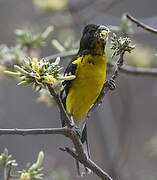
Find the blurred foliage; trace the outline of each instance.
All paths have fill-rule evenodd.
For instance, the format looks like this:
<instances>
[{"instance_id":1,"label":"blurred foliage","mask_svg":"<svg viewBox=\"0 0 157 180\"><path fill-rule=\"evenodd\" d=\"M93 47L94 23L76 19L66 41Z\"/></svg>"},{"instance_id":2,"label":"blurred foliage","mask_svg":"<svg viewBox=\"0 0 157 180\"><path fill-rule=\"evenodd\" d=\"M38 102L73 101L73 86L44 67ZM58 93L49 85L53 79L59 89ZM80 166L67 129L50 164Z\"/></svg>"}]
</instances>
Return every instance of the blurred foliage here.
<instances>
[{"instance_id":1,"label":"blurred foliage","mask_svg":"<svg viewBox=\"0 0 157 180\"><path fill-rule=\"evenodd\" d=\"M70 175L67 169L61 169L57 171L53 171L49 176L45 177L44 176L43 172L42 174L43 169L42 165L44 158L44 154L41 150L39 153L36 162L32 164L31 163L27 163L25 168L22 170L17 172L17 174L14 173L16 173L15 170L13 172L13 168L17 166L19 166L18 165L15 159L12 159L12 155L7 152L9 151L5 148L3 153L0 154L0 168L3 168L5 176L7 176L9 180L13 178L21 180L40 180L44 179L49 180L49 179L56 180L68 180L70 179Z\"/></svg>"},{"instance_id":2,"label":"blurred foliage","mask_svg":"<svg viewBox=\"0 0 157 180\"><path fill-rule=\"evenodd\" d=\"M8 153L8 149L5 148L4 151L0 156L0 167L9 167L7 166L13 167L15 167L19 164L17 164L15 159L12 159L12 155Z\"/></svg>"},{"instance_id":3,"label":"blurred foliage","mask_svg":"<svg viewBox=\"0 0 157 180\"><path fill-rule=\"evenodd\" d=\"M3 153L0 156L0 167L3 168L4 168L4 172L5 176L8 176L9 178L8 180L11 178L9 177L18 178L21 180L42 180L43 178L43 174L41 172L43 168L41 167L44 157L44 153L42 151L40 152L39 153L37 160L34 164L30 165L32 164L28 163L26 168L21 171L18 172L19 176L12 174L11 173L12 168L18 166L15 159L12 159L12 155L7 152L9 151L5 148ZM10 170L7 171L5 170L9 168ZM8 174L5 174L6 173Z\"/></svg>"},{"instance_id":4,"label":"blurred foliage","mask_svg":"<svg viewBox=\"0 0 157 180\"><path fill-rule=\"evenodd\" d=\"M64 10L66 8L69 1L70 0L33 0L33 2L35 6L36 7L42 10L47 11L57 11Z\"/></svg>"},{"instance_id":5,"label":"blurred foliage","mask_svg":"<svg viewBox=\"0 0 157 180\"><path fill-rule=\"evenodd\" d=\"M4 76L4 72L6 69L5 65L0 65L0 77L1 79L3 74Z\"/></svg>"},{"instance_id":6,"label":"blurred foliage","mask_svg":"<svg viewBox=\"0 0 157 180\"><path fill-rule=\"evenodd\" d=\"M39 48L46 45L46 41L45 41L49 36L51 34L53 30L53 26L48 26L44 32L40 33L34 33L27 29L21 30L23 29L19 29L15 30L16 40L17 40L17 44L19 44L20 48L24 48L26 47L30 49L33 48Z\"/></svg>"},{"instance_id":7,"label":"blurred foliage","mask_svg":"<svg viewBox=\"0 0 157 180\"><path fill-rule=\"evenodd\" d=\"M56 104L55 100L53 98L50 94L50 92L45 89L41 89L39 92L39 97L37 98L37 102L41 102L44 103L49 107L50 107L55 104Z\"/></svg>"},{"instance_id":8,"label":"blurred foliage","mask_svg":"<svg viewBox=\"0 0 157 180\"><path fill-rule=\"evenodd\" d=\"M19 45L16 45L9 48L7 45L2 44L1 46L0 44L0 63L2 63L4 67L5 62L7 66L8 63L9 65L10 68L11 66L11 65L15 64L19 64L26 55L26 52L22 51ZM3 62L4 60L4 64Z\"/></svg>"},{"instance_id":9,"label":"blurred foliage","mask_svg":"<svg viewBox=\"0 0 157 180\"><path fill-rule=\"evenodd\" d=\"M29 56L33 56L34 55L39 56L41 47L46 45L46 41L52 32L53 30L53 26L48 26L43 32L39 33L30 31L31 30L25 29L19 29L15 30L15 36L16 42L15 46L8 47L8 46L4 44L0 45L0 74L1 80L4 73L4 71L9 71L14 69L14 65L16 65L16 69L18 69L19 71L18 65L20 65L25 66L25 67L21 73L21 76L23 72L24 74L24 70L28 68L29 73L31 71L28 67L29 62L31 66L31 62L30 60L22 61L25 59ZM40 82L39 82L37 77L38 73L36 68L38 68L37 66L39 65L37 61L36 60L36 64L34 60L34 65L32 64L34 67L33 72L29 74L31 75L29 79L28 77L27 79L26 74L28 75L25 71L25 76L23 73L23 77L19 76L24 79L23 80L20 85L25 85L31 83L31 78L35 78L37 80L36 81L33 87L34 90L40 90ZM46 76L45 77L45 81L49 82L52 81L52 78L48 77L47 71L46 73L45 71ZM42 65L40 63L40 67L42 66L44 72L44 66L47 66L45 61ZM19 72L17 73L13 73L16 77ZM57 69L56 69L55 73L57 74ZM55 68L58 68L56 64ZM50 68L49 71L50 72Z\"/></svg>"},{"instance_id":10,"label":"blurred foliage","mask_svg":"<svg viewBox=\"0 0 157 180\"><path fill-rule=\"evenodd\" d=\"M126 55L126 59L125 63L128 65L136 67L145 67L143 68L157 67L157 63L155 55L155 48L154 50L151 48L147 46L144 46L141 44L136 43L136 47L134 51L129 55L130 56Z\"/></svg>"},{"instance_id":11,"label":"blurred foliage","mask_svg":"<svg viewBox=\"0 0 157 180\"><path fill-rule=\"evenodd\" d=\"M133 34L134 32L133 33L132 22L129 20L128 19L126 16L126 13L124 13L121 18L121 22L120 22L119 26L113 26L111 25L109 26L112 32L117 34L122 35Z\"/></svg>"},{"instance_id":12,"label":"blurred foliage","mask_svg":"<svg viewBox=\"0 0 157 180\"><path fill-rule=\"evenodd\" d=\"M63 52L74 49L78 49L79 47L79 41L77 41L75 42L73 37L69 36L62 45L58 40L54 39L53 39L51 43L52 43L52 45L57 51L62 52Z\"/></svg>"},{"instance_id":13,"label":"blurred foliage","mask_svg":"<svg viewBox=\"0 0 157 180\"><path fill-rule=\"evenodd\" d=\"M36 55L39 54L39 50L41 47L46 45L46 41L53 30L53 26L50 26L46 28L44 32L40 33L34 33L28 30L24 29L19 29L15 31L15 36L16 42L15 46L8 47L8 46L4 44L0 45L0 65L5 69L12 70L14 64L16 64L18 65L22 63L24 58L25 58L34 54ZM0 73L1 74L2 74L1 70ZM36 51L38 52L35 52Z\"/></svg>"},{"instance_id":14,"label":"blurred foliage","mask_svg":"<svg viewBox=\"0 0 157 180\"><path fill-rule=\"evenodd\" d=\"M150 157L157 158L157 134L155 133L150 139L147 143L145 147L146 147L147 152L148 152Z\"/></svg>"}]
</instances>

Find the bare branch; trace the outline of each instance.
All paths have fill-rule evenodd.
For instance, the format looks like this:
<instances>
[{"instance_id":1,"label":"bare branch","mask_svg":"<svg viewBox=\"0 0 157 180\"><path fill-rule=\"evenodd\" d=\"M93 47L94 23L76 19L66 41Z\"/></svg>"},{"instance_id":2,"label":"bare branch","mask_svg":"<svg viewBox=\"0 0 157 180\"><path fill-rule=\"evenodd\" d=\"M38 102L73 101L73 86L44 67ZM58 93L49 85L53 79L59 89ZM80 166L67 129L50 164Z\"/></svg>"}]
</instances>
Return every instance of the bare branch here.
<instances>
[{"instance_id":1,"label":"bare branch","mask_svg":"<svg viewBox=\"0 0 157 180\"><path fill-rule=\"evenodd\" d=\"M142 28L145 29L145 30L155 34L157 34L157 29L155 29L143 23L136 19L132 16L128 14L126 14L126 17L131 21L137 25L137 26Z\"/></svg>"},{"instance_id":2,"label":"bare branch","mask_svg":"<svg viewBox=\"0 0 157 180\"><path fill-rule=\"evenodd\" d=\"M15 128L17 129L0 129L0 136L3 135L23 135L21 136L30 135L39 135L54 134L59 134L67 136L69 136L70 132L69 133L69 129L65 128L47 128L31 129L19 129Z\"/></svg>"},{"instance_id":3,"label":"bare branch","mask_svg":"<svg viewBox=\"0 0 157 180\"><path fill-rule=\"evenodd\" d=\"M68 148L65 148L66 152L67 152L72 155L75 159L79 161L87 167L89 168L97 175L102 179L105 180L112 180L112 178L98 166L91 160L86 157L83 151L82 144L79 137L78 137L76 133L73 129L69 129L65 127L66 128L47 128L29 129L0 129L0 135L23 135L21 136L30 135L38 135L55 134L60 134L70 138L75 146L76 152L73 151Z\"/></svg>"},{"instance_id":4,"label":"bare branch","mask_svg":"<svg viewBox=\"0 0 157 180\"><path fill-rule=\"evenodd\" d=\"M80 154L76 155L78 154L74 153L76 152L72 150L67 147L67 148L64 149L64 151L65 151L69 154L74 158L82 163L87 167L90 169L102 179L108 179L112 180L113 179L109 176L110 175L106 173L98 166L90 159L85 159L80 156Z\"/></svg>"}]
</instances>

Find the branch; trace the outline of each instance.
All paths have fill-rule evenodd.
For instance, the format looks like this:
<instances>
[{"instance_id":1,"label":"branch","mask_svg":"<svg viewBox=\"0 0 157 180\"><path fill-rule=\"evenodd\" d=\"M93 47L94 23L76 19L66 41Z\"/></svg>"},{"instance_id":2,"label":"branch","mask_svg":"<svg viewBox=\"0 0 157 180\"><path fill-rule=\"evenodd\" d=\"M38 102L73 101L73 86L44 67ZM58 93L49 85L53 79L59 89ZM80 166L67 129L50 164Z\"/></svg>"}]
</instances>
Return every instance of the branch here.
<instances>
[{"instance_id":1,"label":"branch","mask_svg":"<svg viewBox=\"0 0 157 180\"><path fill-rule=\"evenodd\" d=\"M126 14L126 17L131 21L137 25L137 26L142 28L145 29L145 30L155 34L157 34L157 29L155 29L143 23L136 19L132 16L128 14Z\"/></svg>"},{"instance_id":2,"label":"branch","mask_svg":"<svg viewBox=\"0 0 157 180\"><path fill-rule=\"evenodd\" d=\"M47 128L31 129L19 129L15 128L17 129L0 129L0 136L3 135L23 135L21 136L30 135L39 135L54 134L60 134L65 136L69 136L70 132L69 133L69 129L65 128Z\"/></svg>"},{"instance_id":3,"label":"branch","mask_svg":"<svg viewBox=\"0 0 157 180\"><path fill-rule=\"evenodd\" d=\"M139 75L144 76L142 75L153 76L157 76L157 68L145 68L137 67L129 66L124 64L123 66L119 68L119 71L122 73L133 75ZM58 57L60 57L62 59L68 58L72 58L77 54L77 50L70 50L72 51L67 51L62 53L58 53L50 56L45 57L45 59L49 60L51 62ZM115 62L110 60L108 60L107 64L109 68L111 68L115 66Z\"/></svg>"},{"instance_id":4,"label":"branch","mask_svg":"<svg viewBox=\"0 0 157 180\"><path fill-rule=\"evenodd\" d=\"M98 172L99 176L100 177L103 179L108 179L112 180L113 179L98 166L91 160L89 159L86 160L78 155L72 150L68 148L64 148L66 149L62 149L62 151L65 151L69 154L74 158L82 163L87 167L97 174Z\"/></svg>"},{"instance_id":5,"label":"branch","mask_svg":"<svg viewBox=\"0 0 157 180\"><path fill-rule=\"evenodd\" d=\"M55 134L60 134L65 136L71 139L75 147L76 151L76 152L73 151L68 148L69 149L65 148L68 153L72 152L75 154L74 156L71 154L75 159L79 161L94 172L97 175L102 179L105 180L112 180L112 178L98 166L90 159L87 159L83 151L82 144L79 137L78 136L74 130L69 128L63 127L65 128L47 128L29 129L0 129L0 135L20 135L24 136L29 135L38 135Z\"/></svg>"}]
</instances>

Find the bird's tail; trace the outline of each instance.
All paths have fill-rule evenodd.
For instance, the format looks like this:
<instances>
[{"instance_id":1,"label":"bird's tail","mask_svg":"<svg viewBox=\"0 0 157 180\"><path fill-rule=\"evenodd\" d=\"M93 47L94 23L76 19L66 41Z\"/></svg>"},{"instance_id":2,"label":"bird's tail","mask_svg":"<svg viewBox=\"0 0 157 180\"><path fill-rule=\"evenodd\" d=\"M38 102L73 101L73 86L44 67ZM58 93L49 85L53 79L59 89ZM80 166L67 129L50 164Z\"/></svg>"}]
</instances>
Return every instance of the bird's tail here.
<instances>
[{"instance_id":1,"label":"bird's tail","mask_svg":"<svg viewBox=\"0 0 157 180\"><path fill-rule=\"evenodd\" d=\"M88 159L89 157L90 159L90 151L88 142L87 137L87 131L86 126L85 124L82 132L81 139L81 140L83 147L83 149ZM83 164L76 160L76 164L78 175L79 176L83 177L84 176L88 174L91 174L92 172L92 171L83 165Z\"/></svg>"}]
</instances>

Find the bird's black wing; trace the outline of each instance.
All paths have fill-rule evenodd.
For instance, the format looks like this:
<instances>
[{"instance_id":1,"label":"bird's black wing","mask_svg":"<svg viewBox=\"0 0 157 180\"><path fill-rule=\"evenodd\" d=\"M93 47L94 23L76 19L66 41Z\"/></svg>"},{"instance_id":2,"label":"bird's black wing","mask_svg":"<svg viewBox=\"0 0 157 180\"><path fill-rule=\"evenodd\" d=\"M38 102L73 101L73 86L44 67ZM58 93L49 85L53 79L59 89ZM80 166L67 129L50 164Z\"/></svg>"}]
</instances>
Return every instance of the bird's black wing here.
<instances>
[{"instance_id":1,"label":"bird's black wing","mask_svg":"<svg viewBox=\"0 0 157 180\"><path fill-rule=\"evenodd\" d=\"M60 96L61 99L65 109L66 109L66 98L68 94L69 90L71 86L72 80L66 80L62 82L62 86ZM73 59L69 64L66 69L64 75L66 76L75 75L76 71L77 65L72 63L72 62L77 59ZM62 126L65 126L65 122L62 122Z\"/></svg>"}]
</instances>

